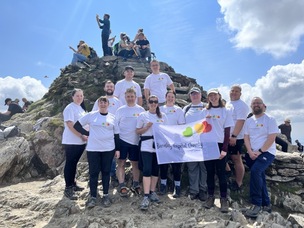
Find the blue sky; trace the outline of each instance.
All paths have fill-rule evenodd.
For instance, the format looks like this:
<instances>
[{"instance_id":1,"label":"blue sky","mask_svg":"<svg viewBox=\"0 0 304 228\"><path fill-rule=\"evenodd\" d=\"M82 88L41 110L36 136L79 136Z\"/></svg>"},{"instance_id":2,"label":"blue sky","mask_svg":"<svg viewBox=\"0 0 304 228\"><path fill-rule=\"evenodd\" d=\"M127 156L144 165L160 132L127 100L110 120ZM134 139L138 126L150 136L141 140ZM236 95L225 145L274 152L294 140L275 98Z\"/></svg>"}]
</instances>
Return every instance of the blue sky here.
<instances>
[{"instance_id":1,"label":"blue sky","mask_svg":"<svg viewBox=\"0 0 304 228\"><path fill-rule=\"evenodd\" d=\"M126 32L132 39L138 28L144 28L145 33L151 44L152 51L156 53L157 59L167 63L174 68L176 72L195 78L199 84L206 90L217 86L227 100L229 87L236 83L243 85L243 99L248 102L255 95L262 96L267 104L270 113L277 118L278 124L286 117L292 118L295 136L304 142L304 113L303 104L304 68L303 57L304 41L303 37L304 31L304 2L297 0L268 0L266 5L264 0L235 0L231 1L223 0L183 0L141 1L137 0L127 1L113 0L109 1L75 0L58 1L24 0L3 0L1 4L0 22L2 51L0 73L0 100L4 100L8 96L12 98L26 96L33 100L40 99L54 79L58 77L61 69L70 63L72 56L72 52L67 46L75 47L82 38L102 56L100 32L95 19L96 13L102 17L104 13L110 13L112 35L119 36L120 32ZM302 99L294 100L295 96ZM0 105L0 110L6 109Z\"/></svg>"}]
</instances>

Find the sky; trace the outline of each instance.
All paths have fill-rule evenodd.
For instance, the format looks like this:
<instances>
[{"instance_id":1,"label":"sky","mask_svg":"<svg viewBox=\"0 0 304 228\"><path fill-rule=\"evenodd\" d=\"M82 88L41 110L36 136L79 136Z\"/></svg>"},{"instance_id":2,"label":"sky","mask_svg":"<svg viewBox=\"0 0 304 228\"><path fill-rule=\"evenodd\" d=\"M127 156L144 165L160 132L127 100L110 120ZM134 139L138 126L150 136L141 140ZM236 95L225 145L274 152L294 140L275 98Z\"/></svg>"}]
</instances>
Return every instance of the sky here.
<instances>
[{"instance_id":1,"label":"sky","mask_svg":"<svg viewBox=\"0 0 304 228\"><path fill-rule=\"evenodd\" d=\"M139 27L143 29L158 60L165 62L174 68L176 72L194 78L205 89L218 88L225 99L229 101L229 88L234 84L239 84L243 87L242 98L248 105L254 96L261 96L267 106L267 112L276 118L278 125L286 118L290 118L292 123L292 140L298 139L304 143L304 23L304 0L266 0L248 0L134 0L130 1L110 0L106 1L88 0L43 1L39 0L2 0L1 4L0 25L1 36L0 37L2 54L0 58L0 111L4 111L7 107L1 104L6 97L19 98L26 97L30 100L39 100L47 91L52 82L60 75L60 69L71 63L72 53L68 46L76 47L80 39L84 40L97 51L98 55L102 56L100 31L95 18L98 13L102 19L104 13L110 14L112 35L119 37L120 32L126 32L132 39Z\"/></svg>"}]
</instances>

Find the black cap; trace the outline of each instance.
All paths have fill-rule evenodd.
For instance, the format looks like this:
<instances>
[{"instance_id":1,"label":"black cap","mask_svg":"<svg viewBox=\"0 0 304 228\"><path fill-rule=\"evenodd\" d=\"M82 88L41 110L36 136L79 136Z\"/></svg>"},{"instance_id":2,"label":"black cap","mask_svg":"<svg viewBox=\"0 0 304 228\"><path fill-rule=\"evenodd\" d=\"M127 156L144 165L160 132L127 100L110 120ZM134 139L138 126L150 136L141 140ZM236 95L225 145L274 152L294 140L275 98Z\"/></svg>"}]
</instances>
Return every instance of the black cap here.
<instances>
[{"instance_id":1,"label":"black cap","mask_svg":"<svg viewBox=\"0 0 304 228\"><path fill-rule=\"evenodd\" d=\"M134 71L134 68L131 66L126 66L124 70L124 73L126 70L130 70Z\"/></svg>"},{"instance_id":2,"label":"black cap","mask_svg":"<svg viewBox=\"0 0 304 228\"><path fill-rule=\"evenodd\" d=\"M10 98L6 98L5 100L5 104L3 105L7 105L8 102L13 100Z\"/></svg>"}]
</instances>

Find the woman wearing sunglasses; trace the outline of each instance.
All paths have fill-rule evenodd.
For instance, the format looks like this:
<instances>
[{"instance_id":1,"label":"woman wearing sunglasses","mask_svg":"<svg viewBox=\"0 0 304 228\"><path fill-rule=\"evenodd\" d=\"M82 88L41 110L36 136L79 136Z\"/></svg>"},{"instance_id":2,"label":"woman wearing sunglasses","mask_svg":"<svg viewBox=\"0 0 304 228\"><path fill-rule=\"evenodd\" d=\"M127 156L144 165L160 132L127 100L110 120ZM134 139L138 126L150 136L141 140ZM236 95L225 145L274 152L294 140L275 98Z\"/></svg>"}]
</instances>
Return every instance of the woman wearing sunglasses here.
<instances>
[{"instance_id":1,"label":"woman wearing sunglasses","mask_svg":"<svg viewBox=\"0 0 304 228\"><path fill-rule=\"evenodd\" d=\"M141 152L142 164L143 180L144 198L140 206L140 210L147 210L149 206L150 202L154 202L158 203L159 199L155 191L158 180L159 167L157 161L156 152L155 152L153 136L152 125L155 124L166 124L167 118L165 114L160 112L158 105L158 97L154 95L150 95L148 99L148 111L142 112L139 116L137 120L136 133L141 136L141 143L140 148Z\"/></svg>"}]
</instances>

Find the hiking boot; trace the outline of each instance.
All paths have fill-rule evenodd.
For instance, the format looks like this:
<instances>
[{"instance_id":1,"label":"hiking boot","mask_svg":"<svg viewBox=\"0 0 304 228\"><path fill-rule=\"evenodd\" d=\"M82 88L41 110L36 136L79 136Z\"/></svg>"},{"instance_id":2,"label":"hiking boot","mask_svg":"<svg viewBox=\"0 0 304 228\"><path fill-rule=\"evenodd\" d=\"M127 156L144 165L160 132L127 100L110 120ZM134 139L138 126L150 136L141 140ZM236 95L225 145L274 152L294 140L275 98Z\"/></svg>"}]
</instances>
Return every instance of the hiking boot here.
<instances>
[{"instance_id":1,"label":"hiking boot","mask_svg":"<svg viewBox=\"0 0 304 228\"><path fill-rule=\"evenodd\" d=\"M179 198L181 193L181 187L179 186L175 186L175 188L173 194L173 198Z\"/></svg>"},{"instance_id":2,"label":"hiking boot","mask_svg":"<svg viewBox=\"0 0 304 228\"><path fill-rule=\"evenodd\" d=\"M140 209L143 210L148 210L148 209L150 202L148 197L144 197L143 201L141 202Z\"/></svg>"},{"instance_id":3,"label":"hiking boot","mask_svg":"<svg viewBox=\"0 0 304 228\"><path fill-rule=\"evenodd\" d=\"M84 189L85 188L78 186L76 183L73 187L73 189L75 192L78 191L83 191Z\"/></svg>"},{"instance_id":4,"label":"hiking boot","mask_svg":"<svg viewBox=\"0 0 304 228\"><path fill-rule=\"evenodd\" d=\"M89 208L92 208L96 206L97 201L96 197L90 197L87 202L86 206Z\"/></svg>"},{"instance_id":5,"label":"hiking boot","mask_svg":"<svg viewBox=\"0 0 304 228\"><path fill-rule=\"evenodd\" d=\"M167 186L163 184L161 184L160 187L159 194L161 195L165 195L167 192Z\"/></svg>"},{"instance_id":6,"label":"hiking boot","mask_svg":"<svg viewBox=\"0 0 304 228\"><path fill-rule=\"evenodd\" d=\"M263 206L262 210L268 212L269 213L273 212L272 211L271 205L267 205L269 206Z\"/></svg>"},{"instance_id":7,"label":"hiking boot","mask_svg":"<svg viewBox=\"0 0 304 228\"><path fill-rule=\"evenodd\" d=\"M198 194L190 193L188 196L189 199L192 200L198 199Z\"/></svg>"},{"instance_id":8,"label":"hiking boot","mask_svg":"<svg viewBox=\"0 0 304 228\"><path fill-rule=\"evenodd\" d=\"M257 217L261 211L262 209L260 206L254 205L249 209L247 211L246 209L245 216L252 218L257 218Z\"/></svg>"},{"instance_id":9,"label":"hiking boot","mask_svg":"<svg viewBox=\"0 0 304 228\"><path fill-rule=\"evenodd\" d=\"M207 192L203 190L199 190L199 194L198 197L200 201L206 201L207 199Z\"/></svg>"},{"instance_id":10,"label":"hiking boot","mask_svg":"<svg viewBox=\"0 0 304 228\"><path fill-rule=\"evenodd\" d=\"M209 196L205 203L202 205L206 208L209 209L214 206L215 197L213 196Z\"/></svg>"},{"instance_id":11,"label":"hiking boot","mask_svg":"<svg viewBox=\"0 0 304 228\"><path fill-rule=\"evenodd\" d=\"M231 187L229 187L231 191L241 191L242 187L242 184L240 187L237 183L237 182L234 181L230 186Z\"/></svg>"},{"instance_id":12,"label":"hiking boot","mask_svg":"<svg viewBox=\"0 0 304 228\"><path fill-rule=\"evenodd\" d=\"M158 195L157 196L156 192L152 192L149 196L149 200L152 202L154 202L159 203L160 201Z\"/></svg>"},{"instance_id":13,"label":"hiking boot","mask_svg":"<svg viewBox=\"0 0 304 228\"><path fill-rule=\"evenodd\" d=\"M102 205L105 207L110 207L112 203L109 196L103 196L102 201Z\"/></svg>"},{"instance_id":14,"label":"hiking boot","mask_svg":"<svg viewBox=\"0 0 304 228\"><path fill-rule=\"evenodd\" d=\"M65 188L64 192L64 196L70 199L71 200L77 200L78 198L75 194L73 187L74 186L70 186L70 187Z\"/></svg>"},{"instance_id":15,"label":"hiking boot","mask_svg":"<svg viewBox=\"0 0 304 228\"><path fill-rule=\"evenodd\" d=\"M227 213L228 211L229 206L229 202L228 202L227 198L221 198L220 200L221 208L220 209L222 213Z\"/></svg>"}]
</instances>

